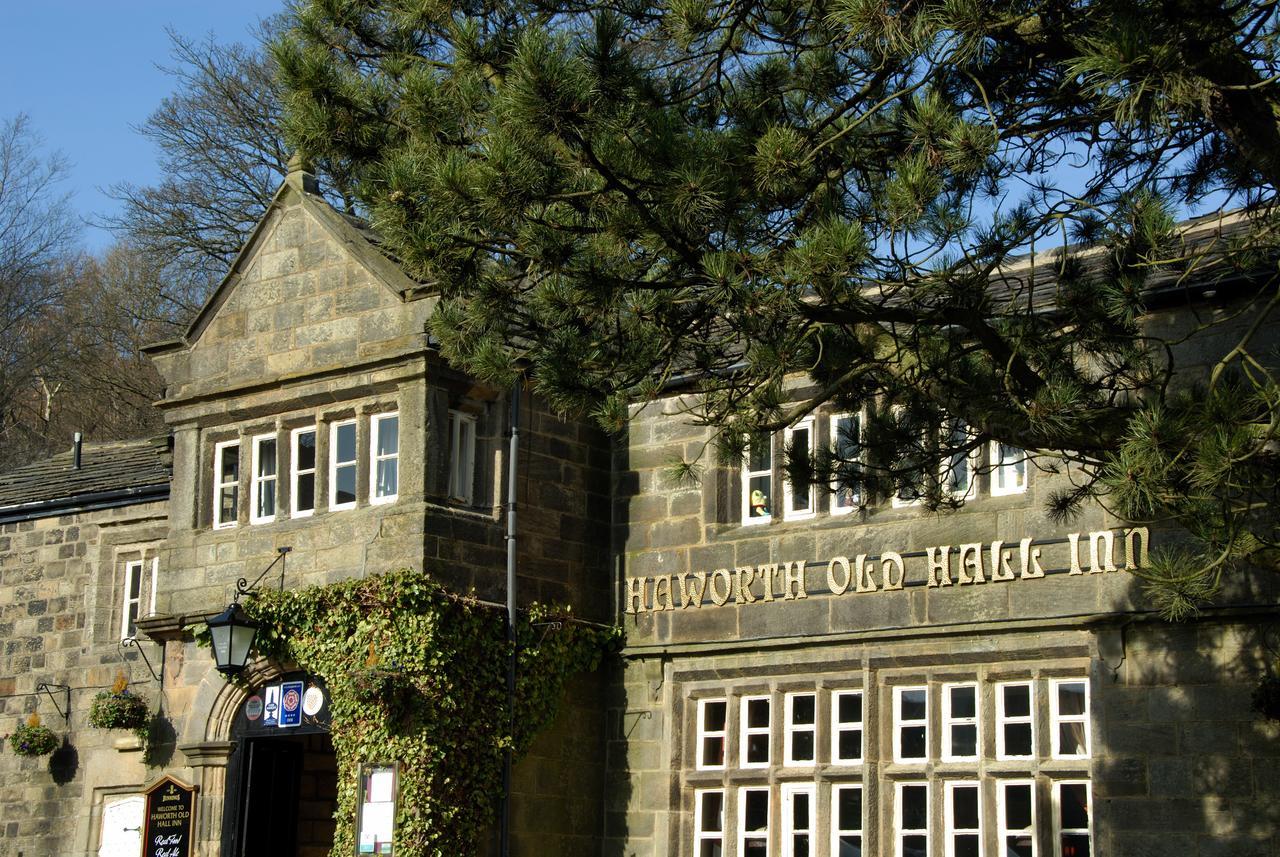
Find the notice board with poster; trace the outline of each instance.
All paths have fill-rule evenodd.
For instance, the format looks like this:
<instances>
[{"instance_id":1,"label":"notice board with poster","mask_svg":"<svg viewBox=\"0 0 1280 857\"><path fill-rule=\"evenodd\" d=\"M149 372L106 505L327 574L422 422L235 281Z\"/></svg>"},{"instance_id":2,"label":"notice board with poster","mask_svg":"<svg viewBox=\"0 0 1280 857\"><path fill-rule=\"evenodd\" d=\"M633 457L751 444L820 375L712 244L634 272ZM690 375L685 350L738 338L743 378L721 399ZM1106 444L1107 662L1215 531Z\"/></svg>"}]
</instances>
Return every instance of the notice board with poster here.
<instances>
[{"instance_id":1,"label":"notice board with poster","mask_svg":"<svg viewBox=\"0 0 1280 857\"><path fill-rule=\"evenodd\" d=\"M142 857L191 857L194 850L193 841L196 789L166 774L144 790L145 801L144 828Z\"/></svg>"},{"instance_id":2,"label":"notice board with poster","mask_svg":"<svg viewBox=\"0 0 1280 857\"><path fill-rule=\"evenodd\" d=\"M395 855L394 827L398 786L398 764L386 765L365 764L361 766L358 795L359 809L357 829L357 855Z\"/></svg>"}]
</instances>

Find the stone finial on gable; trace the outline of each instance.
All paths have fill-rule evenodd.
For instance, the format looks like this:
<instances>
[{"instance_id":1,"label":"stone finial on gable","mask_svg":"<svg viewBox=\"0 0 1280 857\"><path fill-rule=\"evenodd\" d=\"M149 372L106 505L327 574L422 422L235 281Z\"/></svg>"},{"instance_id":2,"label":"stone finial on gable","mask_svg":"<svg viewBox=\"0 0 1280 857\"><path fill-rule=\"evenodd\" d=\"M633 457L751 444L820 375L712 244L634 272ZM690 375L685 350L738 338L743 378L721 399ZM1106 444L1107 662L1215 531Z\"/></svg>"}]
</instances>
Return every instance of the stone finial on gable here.
<instances>
[{"instance_id":1,"label":"stone finial on gable","mask_svg":"<svg viewBox=\"0 0 1280 857\"><path fill-rule=\"evenodd\" d=\"M285 182L299 192L314 194L320 194L318 181L315 175L311 164L300 152L295 152L290 158Z\"/></svg>"}]
</instances>

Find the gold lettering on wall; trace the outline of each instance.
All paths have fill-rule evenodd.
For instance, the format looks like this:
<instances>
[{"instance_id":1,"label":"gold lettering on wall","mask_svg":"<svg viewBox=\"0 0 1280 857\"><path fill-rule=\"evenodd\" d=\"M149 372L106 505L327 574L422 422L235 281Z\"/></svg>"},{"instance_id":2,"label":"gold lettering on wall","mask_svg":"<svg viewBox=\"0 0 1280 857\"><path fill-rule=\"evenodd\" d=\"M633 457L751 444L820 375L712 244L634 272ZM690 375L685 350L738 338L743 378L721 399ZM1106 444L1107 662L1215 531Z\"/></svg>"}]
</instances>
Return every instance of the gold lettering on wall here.
<instances>
[{"instance_id":1,"label":"gold lettering on wall","mask_svg":"<svg viewBox=\"0 0 1280 857\"><path fill-rule=\"evenodd\" d=\"M1111 530L1067 534L1065 538L1050 539L1037 544L1033 537L1022 538L1018 544L1018 571L1013 570L1014 550L1002 541L960 544L952 565L952 546L932 546L907 555L891 549L875 556L859 552L851 562L848 556L835 556L826 561L772 563L675 574L625 578L624 611L630 614L700 608L709 603L716 606L808 599L807 569L826 569L826 595L847 597L880 592L898 591L910 586L937 588L971 586L994 582L1046 579L1047 574L1042 562L1044 546L1058 546L1051 555L1058 558L1065 548L1067 565L1054 571L1071 575L1099 574L1147 567L1151 537L1148 527L1125 528L1119 537ZM1082 562L1081 547L1087 537L1089 547L1088 568ZM1123 566L1115 552L1122 551Z\"/></svg>"},{"instance_id":2,"label":"gold lettering on wall","mask_svg":"<svg viewBox=\"0 0 1280 857\"><path fill-rule=\"evenodd\" d=\"M839 595L846 593L851 581L851 573L849 561L845 556L839 556L831 559L828 563L827 572L828 588L832 594ZM837 567L843 569L838 580L836 571Z\"/></svg>"}]
</instances>

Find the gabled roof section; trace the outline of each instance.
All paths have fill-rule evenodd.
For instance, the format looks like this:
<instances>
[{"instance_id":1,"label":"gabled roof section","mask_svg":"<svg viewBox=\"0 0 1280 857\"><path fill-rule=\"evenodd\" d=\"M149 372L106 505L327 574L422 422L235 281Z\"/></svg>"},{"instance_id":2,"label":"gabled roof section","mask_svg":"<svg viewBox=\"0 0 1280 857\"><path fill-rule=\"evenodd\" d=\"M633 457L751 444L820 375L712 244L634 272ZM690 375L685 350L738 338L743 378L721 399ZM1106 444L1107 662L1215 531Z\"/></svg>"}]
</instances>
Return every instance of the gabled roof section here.
<instances>
[{"instance_id":1,"label":"gabled roof section","mask_svg":"<svg viewBox=\"0 0 1280 857\"><path fill-rule=\"evenodd\" d=\"M274 212L289 207L300 206L319 223L349 254L352 259L363 266L384 286L402 302L434 294L433 285L418 282L406 275L398 263L384 251L377 233L359 219L339 212L332 207L319 192L316 179L296 155L290 161L288 174L249 235L225 276L193 319L181 341L171 341L150 346L145 351L164 351L195 342L236 287L246 266L250 264Z\"/></svg>"},{"instance_id":2,"label":"gabled roof section","mask_svg":"<svg viewBox=\"0 0 1280 857\"><path fill-rule=\"evenodd\" d=\"M50 516L76 509L99 508L147 502L168 498L170 481L169 448L165 439L86 443L81 448L81 467L75 468L72 449L0 475L0 522Z\"/></svg>"}]
</instances>

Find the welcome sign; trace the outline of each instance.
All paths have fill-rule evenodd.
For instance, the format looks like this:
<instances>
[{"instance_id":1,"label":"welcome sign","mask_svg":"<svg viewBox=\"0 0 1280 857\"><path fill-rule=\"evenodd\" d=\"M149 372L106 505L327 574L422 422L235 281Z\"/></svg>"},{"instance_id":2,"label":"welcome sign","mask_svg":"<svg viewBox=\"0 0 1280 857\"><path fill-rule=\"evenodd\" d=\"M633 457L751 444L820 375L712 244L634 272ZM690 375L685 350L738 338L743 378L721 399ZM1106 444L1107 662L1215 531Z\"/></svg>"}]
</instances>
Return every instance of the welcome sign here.
<instances>
[{"instance_id":1,"label":"welcome sign","mask_svg":"<svg viewBox=\"0 0 1280 857\"><path fill-rule=\"evenodd\" d=\"M193 851L194 809L195 788L166 775L146 789L143 849L143 857L190 857Z\"/></svg>"}]
</instances>

